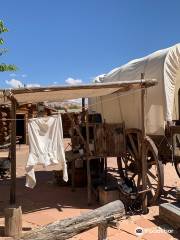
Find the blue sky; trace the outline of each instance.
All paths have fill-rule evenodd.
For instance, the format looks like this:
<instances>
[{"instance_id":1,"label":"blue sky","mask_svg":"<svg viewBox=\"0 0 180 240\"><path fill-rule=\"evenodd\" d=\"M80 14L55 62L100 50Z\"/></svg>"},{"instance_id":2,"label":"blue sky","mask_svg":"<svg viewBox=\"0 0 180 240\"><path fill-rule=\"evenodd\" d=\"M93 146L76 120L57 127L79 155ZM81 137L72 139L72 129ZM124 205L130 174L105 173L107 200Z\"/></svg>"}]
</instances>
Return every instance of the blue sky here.
<instances>
[{"instance_id":1,"label":"blue sky","mask_svg":"<svg viewBox=\"0 0 180 240\"><path fill-rule=\"evenodd\" d=\"M1 13L0 17L9 29L9 33L4 34L6 46L10 51L5 55L0 57L0 62L13 63L17 65L19 69L15 74L7 73L0 73L0 80L1 88L10 87L8 83L12 83L14 79L30 86L33 84L41 85L64 84L76 82L81 82L86 83L91 81L93 77L106 72L135 58L141 57L159 49L168 47L176 43L180 42L180 0L165 1L161 0L152 0L148 1L144 0L46 0L7 0L1 2Z\"/></svg>"}]
</instances>

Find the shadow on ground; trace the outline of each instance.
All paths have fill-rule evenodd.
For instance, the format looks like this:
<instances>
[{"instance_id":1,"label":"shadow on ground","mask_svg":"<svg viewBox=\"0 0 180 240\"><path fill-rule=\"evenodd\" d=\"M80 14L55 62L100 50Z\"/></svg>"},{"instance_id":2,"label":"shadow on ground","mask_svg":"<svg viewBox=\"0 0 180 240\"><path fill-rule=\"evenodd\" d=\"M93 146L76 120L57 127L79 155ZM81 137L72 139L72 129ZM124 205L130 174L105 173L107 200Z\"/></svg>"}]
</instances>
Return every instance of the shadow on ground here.
<instances>
[{"instance_id":1,"label":"shadow on ground","mask_svg":"<svg viewBox=\"0 0 180 240\"><path fill-rule=\"evenodd\" d=\"M77 188L73 193L70 186L66 187L57 186L53 182L53 175L52 171L36 171L36 176L37 184L34 189L30 189L25 187L25 177L17 178L17 205L21 205L23 213L28 213L44 209L57 208L60 212L62 208L65 208L92 209L98 206L96 203L91 206L87 206L87 193L86 188ZM3 216L3 209L9 205L10 180L5 179L0 181L0 217Z\"/></svg>"}]
</instances>

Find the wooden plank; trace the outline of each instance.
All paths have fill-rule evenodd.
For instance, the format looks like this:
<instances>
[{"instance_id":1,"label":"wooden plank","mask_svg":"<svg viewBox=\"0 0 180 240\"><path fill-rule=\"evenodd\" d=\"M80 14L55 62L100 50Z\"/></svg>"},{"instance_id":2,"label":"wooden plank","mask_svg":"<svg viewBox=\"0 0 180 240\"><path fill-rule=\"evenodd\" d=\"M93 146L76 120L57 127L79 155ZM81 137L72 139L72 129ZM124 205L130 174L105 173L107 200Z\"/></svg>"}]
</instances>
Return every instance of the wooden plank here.
<instances>
[{"instance_id":1,"label":"wooden plank","mask_svg":"<svg viewBox=\"0 0 180 240\"><path fill-rule=\"evenodd\" d=\"M94 140L95 154L101 156L103 156L106 151L106 140L104 128L104 124L96 124L94 130Z\"/></svg>"},{"instance_id":2,"label":"wooden plank","mask_svg":"<svg viewBox=\"0 0 180 240\"><path fill-rule=\"evenodd\" d=\"M106 132L106 146L107 156L116 157L121 155L125 150L124 132L124 128L123 124L105 124Z\"/></svg>"},{"instance_id":3,"label":"wooden plank","mask_svg":"<svg viewBox=\"0 0 180 240\"><path fill-rule=\"evenodd\" d=\"M95 128L94 135L95 154L100 156L104 156L105 155L111 157L116 157L122 155L125 151L125 146L124 129L124 125L123 123L119 124L109 124L103 123L105 124L97 124Z\"/></svg>"}]
</instances>

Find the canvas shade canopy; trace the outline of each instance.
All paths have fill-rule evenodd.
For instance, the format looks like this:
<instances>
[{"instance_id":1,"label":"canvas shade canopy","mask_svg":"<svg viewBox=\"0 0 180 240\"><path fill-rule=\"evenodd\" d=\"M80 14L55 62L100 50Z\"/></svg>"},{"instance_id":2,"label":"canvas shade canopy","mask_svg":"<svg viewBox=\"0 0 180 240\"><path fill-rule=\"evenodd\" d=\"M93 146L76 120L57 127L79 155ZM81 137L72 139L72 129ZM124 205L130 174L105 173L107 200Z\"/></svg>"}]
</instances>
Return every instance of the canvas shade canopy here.
<instances>
[{"instance_id":1,"label":"canvas shade canopy","mask_svg":"<svg viewBox=\"0 0 180 240\"><path fill-rule=\"evenodd\" d=\"M177 44L169 48L157 51L145 57L131 61L124 65L113 70L106 74L101 75L95 78L94 82L104 83L113 82L121 82L133 79L139 79L142 73L144 73L145 78L156 78L159 84L155 87L147 89L146 96L145 122L146 128L146 132L149 134L159 135L164 134L165 125L166 121L171 121L179 118L178 107L179 109L178 100L178 93L180 86L180 44ZM98 112L101 112L106 122L115 123L125 121L126 128L141 128L141 95L139 90L130 94L125 94L118 97L117 93L113 94L114 98L111 96L106 96L90 99L89 102L90 106L92 105L91 109Z\"/></svg>"},{"instance_id":2,"label":"canvas shade canopy","mask_svg":"<svg viewBox=\"0 0 180 240\"><path fill-rule=\"evenodd\" d=\"M49 87L31 88L27 89L27 88L10 89L0 91L0 104L4 104L6 100L3 98L12 94L18 103L35 103L47 101L50 102L58 101L60 102L66 100L81 98L89 98L98 96L102 96L111 94L115 92L122 92L130 90L135 90L143 87L144 88L152 86L158 82L154 79L150 80L147 79L142 81L143 80L135 80L111 83L107 83L99 84L100 83L83 85L71 86L65 86Z\"/></svg>"},{"instance_id":3,"label":"canvas shade canopy","mask_svg":"<svg viewBox=\"0 0 180 240\"><path fill-rule=\"evenodd\" d=\"M84 98L90 98L100 96L108 95L113 93L118 92L118 93L130 90L135 90L141 88L145 88L153 86L158 83L156 80L150 79L151 80L145 79L147 80L133 80L120 82L110 83L100 83L84 85L72 86L68 86L32 88L27 89L27 88L0 90L0 104L4 104L8 102L11 102L11 152L10 157L11 155L11 176L10 199L10 203L15 205L16 199L16 101L19 103L35 103L47 101L49 102L58 101L62 101L71 99Z\"/></svg>"}]
</instances>

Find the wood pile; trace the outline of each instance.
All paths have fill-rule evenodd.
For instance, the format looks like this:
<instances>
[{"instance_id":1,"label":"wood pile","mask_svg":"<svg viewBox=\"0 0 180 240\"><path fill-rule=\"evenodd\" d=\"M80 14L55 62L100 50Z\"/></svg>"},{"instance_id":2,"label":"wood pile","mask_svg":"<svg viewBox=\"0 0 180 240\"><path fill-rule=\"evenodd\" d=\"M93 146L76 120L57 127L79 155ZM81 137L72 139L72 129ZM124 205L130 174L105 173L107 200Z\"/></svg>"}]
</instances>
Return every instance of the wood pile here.
<instances>
[{"instance_id":1,"label":"wood pile","mask_svg":"<svg viewBox=\"0 0 180 240\"><path fill-rule=\"evenodd\" d=\"M11 126L9 125L11 125L10 116L10 110L9 106L5 105L0 105L0 146L6 145L6 144L10 143L10 130Z\"/></svg>"}]
</instances>

